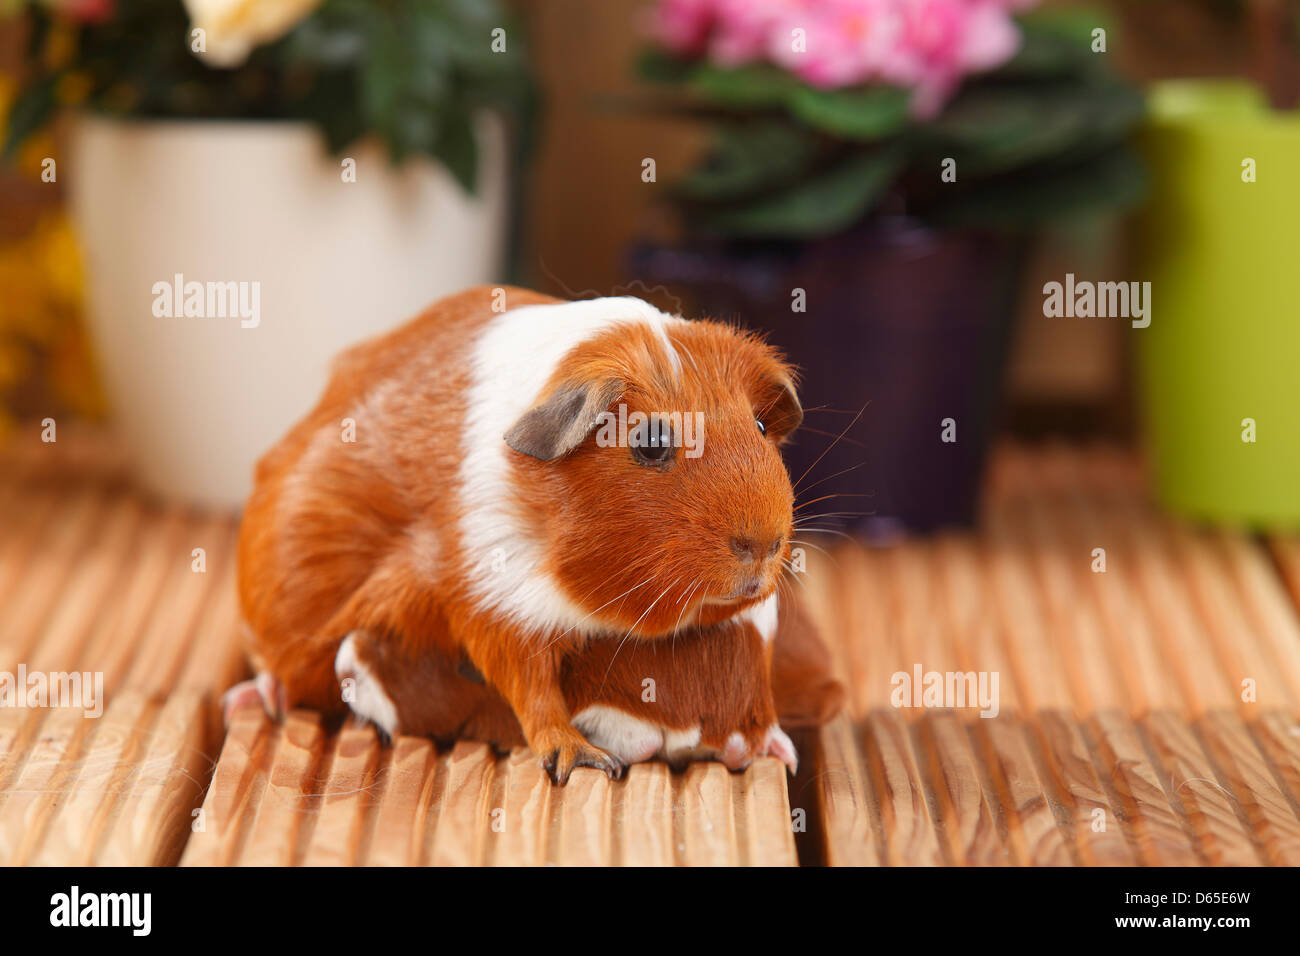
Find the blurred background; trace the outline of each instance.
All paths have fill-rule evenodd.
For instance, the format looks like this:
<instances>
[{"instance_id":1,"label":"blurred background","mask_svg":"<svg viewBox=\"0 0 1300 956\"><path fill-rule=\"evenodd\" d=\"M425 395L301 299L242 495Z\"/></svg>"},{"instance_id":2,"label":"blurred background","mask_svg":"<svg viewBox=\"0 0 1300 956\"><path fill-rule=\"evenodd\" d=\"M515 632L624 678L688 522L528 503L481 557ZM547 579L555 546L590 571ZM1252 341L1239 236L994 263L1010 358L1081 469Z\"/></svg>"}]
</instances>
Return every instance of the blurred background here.
<instances>
[{"instance_id":1,"label":"blurred background","mask_svg":"<svg viewBox=\"0 0 1300 956\"><path fill-rule=\"evenodd\" d=\"M1300 255L1298 4L1281 0L1119 0L1086 4L1000 0L669 0L430 0L379 5L347 0L236 3L159 0L0 3L0 106L6 151L0 186L0 442L38 441L48 422L105 422L125 443L139 480L168 499L233 508L249 490L251 462L315 401L330 357L347 344L392 327L438 296L475 283L508 281L565 297L635 293L671 309L732 319L766 330L803 370L807 427L789 452L792 475L812 470L819 494L843 495L823 520L876 539L973 521L989 450L999 438L1115 438L1141 451L1160 504L1197 519L1256 528L1300 527L1300 332L1291 284ZM1087 281L1150 284L1148 327L1121 316L1045 315L1045 284ZM184 312L190 282L258 286L257 314ZM159 282L176 293L173 312L159 306Z\"/></svg>"}]
</instances>

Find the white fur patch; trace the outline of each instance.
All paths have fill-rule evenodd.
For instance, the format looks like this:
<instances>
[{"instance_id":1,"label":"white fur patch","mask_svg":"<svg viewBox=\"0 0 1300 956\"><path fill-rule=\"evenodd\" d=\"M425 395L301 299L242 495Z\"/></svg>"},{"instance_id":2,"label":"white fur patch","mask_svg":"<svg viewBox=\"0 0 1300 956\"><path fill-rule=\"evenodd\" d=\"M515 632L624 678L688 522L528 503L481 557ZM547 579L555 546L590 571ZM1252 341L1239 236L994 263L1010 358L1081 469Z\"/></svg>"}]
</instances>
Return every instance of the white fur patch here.
<instances>
[{"instance_id":1,"label":"white fur patch","mask_svg":"<svg viewBox=\"0 0 1300 956\"><path fill-rule=\"evenodd\" d=\"M627 764L648 761L663 749L664 734L660 727L616 708L604 705L590 705L573 717L572 724L594 745L620 758Z\"/></svg>"},{"instance_id":2,"label":"white fur patch","mask_svg":"<svg viewBox=\"0 0 1300 956\"><path fill-rule=\"evenodd\" d=\"M642 300L631 297L612 297L555 304L520 307L495 317L485 329L471 356L471 377L463 439L465 454L460 471L460 496L464 508L460 526L464 547L470 551L467 570L470 589L484 610L494 610L534 630L567 630L595 636L604 629L562 593L554 578L542 570L543 546L528 536L523 521L513 509L506 431L533 405L560 362L575 346L618 324L630 322L647 323L668 347L669 361L677 367L680 362L668 339L668 328L685 320L666 315Z\"/></svg>"},{"instance_id":3,"label":"white fur patch","mask_svg":"<svg viewBox=\"0 0 1300 956\"><path fill-rule=\"evenodd\" d=\"M352 679L350 698L347 702L354 714L372 722L387 734L393 736L397 727L397 715L395 706L380 683L356 657L353 634L349 634L340 645L335 662L335 672L340 682L346 679Z\"/></svg>"},{"instance_id":4,"label":"white fur patch","mask_svg":"<svg viewBox=\"0 0 1300 956\"><path fill-rule=\"evenodd\" d=\"M702 735L701 727L697 726L684 730L664 729L664 745L663 752L670 760L679 754L692 752L699 747Z\"/></svg>"},{"instance_id":5,"label":"white fur patch","mask_svg":"<svg viewBox=\"0 0 1300 956\"><path fill-rule=\"evenodd\" d=\"M778 623L778 602L777 595L775 592L765 600L739 613L734 619L750 623L757 629L764 643L770 643L776 634Z\"/></svg>"}]
</instances>

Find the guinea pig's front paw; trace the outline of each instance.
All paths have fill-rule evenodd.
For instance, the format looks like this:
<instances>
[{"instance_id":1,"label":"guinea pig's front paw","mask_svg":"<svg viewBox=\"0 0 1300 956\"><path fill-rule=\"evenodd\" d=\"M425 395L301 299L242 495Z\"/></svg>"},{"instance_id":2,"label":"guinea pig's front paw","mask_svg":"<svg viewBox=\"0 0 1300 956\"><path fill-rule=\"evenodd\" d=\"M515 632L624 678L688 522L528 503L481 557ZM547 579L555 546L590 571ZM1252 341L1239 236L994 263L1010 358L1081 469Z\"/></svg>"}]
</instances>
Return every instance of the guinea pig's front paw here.
<instances>
[{"instance_id":1,"label":"guinea pig's front paw","mask_svg":"<svg viewBox=\"0 0 1300 956\"><path fill-rule=\"evenodd\" d=\"M798 758L793 742L776 723L745 735L738 731L730 734L717 752L717 759L731 770L737 772L745 770L756 756L774 756L784 764L791 775L797 773Z\"/></svg>"},{"instance_id":2,"label":"guinea pig's front paw","mask_svg":"<svg viewBox=\"0 0 1300 956\"><path fill-rule=\"evenodd\" d=\"M591 745L581 733L571 727L557 727L540 733L535 741L530 742L530 747L539 755L541 764L555 784L565 785L575 767L589 767L603 771L611 779L620 779L626 768L625 763L616 756Z\"/></svg>"}]
</instances>

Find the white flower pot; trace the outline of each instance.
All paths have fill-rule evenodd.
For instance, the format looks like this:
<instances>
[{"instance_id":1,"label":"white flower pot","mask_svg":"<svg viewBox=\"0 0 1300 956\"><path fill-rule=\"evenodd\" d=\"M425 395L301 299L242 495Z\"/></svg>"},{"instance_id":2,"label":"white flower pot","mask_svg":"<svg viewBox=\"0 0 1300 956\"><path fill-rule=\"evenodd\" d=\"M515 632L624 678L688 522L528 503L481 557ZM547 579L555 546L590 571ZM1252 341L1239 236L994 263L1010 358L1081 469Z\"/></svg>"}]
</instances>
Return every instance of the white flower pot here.
<instances>
[{"instance_id":1,"label":"white flower pot","mask_svg":"<svg viewBox=\"0 0 1300 956\"><path fill-rule=\"evenodd\" d=\"M356 182L343 181L341 157L329 157L313 128L293 122L121 121L85 116L75 127L68 179L86 261L88 313L112 414L143 484L167 498L211 506L238 507L249 494L255 460L313 405L325 384L329 362L344 347L398 325L438 297L473 284L500 281L504 256L507 168L504 129L486 118L481 126L479 196L468 197L442 167L422 159L394 169L381 149L371 145L345 153L356 161ZM166 315L159 284L172 285L179 273L185 283L243 283L249 298L258 289L257 323L228 304L223 314L186 317L182 300ZM222 313L219 295L204 306Z\"/></svg>"}]
</instances>

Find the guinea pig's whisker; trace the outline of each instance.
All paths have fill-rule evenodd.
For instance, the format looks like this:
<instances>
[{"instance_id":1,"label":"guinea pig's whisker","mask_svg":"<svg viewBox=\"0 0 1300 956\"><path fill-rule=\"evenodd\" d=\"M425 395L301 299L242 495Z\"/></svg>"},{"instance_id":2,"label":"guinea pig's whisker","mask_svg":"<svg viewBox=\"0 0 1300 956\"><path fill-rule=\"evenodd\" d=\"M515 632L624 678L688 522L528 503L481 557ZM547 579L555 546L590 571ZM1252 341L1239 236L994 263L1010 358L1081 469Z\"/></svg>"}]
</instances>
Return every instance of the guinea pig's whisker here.
<instances>
[{"instance_id":1,"label":"guinea pig's whisker","mask_svg":"<svg viewBox=\"0 0 1300 956\"><path fill-rule=\"evenodd\" d=\"M798 515L801 509L820 502L845 497L874 497L874 495L865 493L831 493L808 501L800 504L794 509L793 514Z\"/></svg>"},{"instance_id":2,"label":"guinea pig's whisker","mask_svg":"<svg viewBox=\"0 0 1300 956\"><path fill-rule=\"evenodd\" d=\"M794 529L799 533L817 533L835 535L851 541L855 539L850 535L838 529L813 527L811 526L804 526Z\"/></svg>"},{"instance_id":3,"label":"guinea pig's whisker","mask_svg":"<svg viewBox=\"0 0 1300 956\"><path fill-rule=\"evenodd\" d=\"M796 528L797 531L799 527L811 527L815 526L811 522L818 521L835 526L837 522L827 522L827 519L831 519L861 517L875 515L875 510L866 512L849 511L831 512L826 512L815 515L806 516Z\"/></svg>"},{"instance_id":4,"label":"guinea pig's whisker","mask_svg":"<svg viewBox=\"0 0 1300 956\"><path fill-rule=\"evenodd\" d=\"M824 412L832 414L851 415L856 414L850 409L840 409L834 408L829 405L816 406L806 407L803 409L805 413L814 411L819 412Z\"/></svg>"},{"instance_id":5,"label":"guinea pig's whisker","mask_svg":"<svg viewBox=\"0 0 1300 956\"><path fill-rule=\"evenodd\" d=\"M798 491L800 485L812 469L823 459L860 419L865 412L868 402L859 411L831 443L800 476L794 484L794 491Z\"/></svg>"},{"instance_id":6,"label":"guinea pig's whisker","mask_svg":"<svg viewBox=\"0 0 1300 956\"><path fill-rule=\"evenodd\" d=\"M803 489L803 493L806 493L820 484L824 482L838 477L865 466L866 462L863 461L830 475L817 480Z\"/></svg>"},{"instance_id":7,"label":"guinea pig's whisker","mask_svg":"<svg viewBox=\"0 0 1300 956\"><path fill-rule=\"evenodd\" d=\"M793 568L788 563L785 569L788 573L782 576L777 579L778 589L783 585L786 589L792 599L794 595L793 589L790 585L790 580L793 579L807 592L807 585Z\"/></svg>"},{"instance_id":8,"label":"guinea pig's whisker","mask_svg":"<svg viewBox=\"0 0 1300 956\"><path fill-rule=\"evenodd\" d=\"M875 512L831 512L809 517L807 521L801 523L794 529L818 527L839 527L839 522L832 519L872 516Z\"/></svg>"},{"instance_id":9,"label":"guinea pig's whisker","mask_svg":"<svg viewBox=\"0 0 1300 956\"><path fill-rule=\"evenodd\" d=\"M800 546L814 549L828 556L832 555L828 550L814 543L797 539L792 539L792 543Z\"/></svg>"},{"instance_id":10,"label":"guinea pig's whisker","mask_svg":"<svg viewBox=\"0 0 1300 956\"><path fill-rule=\"evenodd\" d=\"M611 604L652 581L655 576L651 576L643 581L590 612L544 645L534 656L544 652L591 617Z\"/></svg>"},{"instance_id":11,"label":"guinea pig's whisker","mask_svg":"<svg viewBox=\"0 0 1300 956\"><path fill-rule=\"evenodd\" d=\"M828 437L837 437L835 433L800 424L798 431ZM853 438L843 437L843 441L847 443L864 449L868 447L866 443Z\"/></svg>"},{"instance_id":12,"label":"guinea pig's whisker","mask_svg":"<svg viewBox=\"0 0 1300 956\"><path fill-rule=\"evenodd\" d=\"M624 645L639 625L662 598L666 596L681 577L680 576L667 586L645 610L624 635L610 660L600 688L602 692L614 662Z\"/></svg>"},{"instance_id":13,"label":"guinea pig's whisker","mask_svg":"<svg viewBox=\"0 0 1300 956\"><path fill-rule=\"evenodd\" d=\"M682 600L682 608L674 625L672 633L675 641L675 637L685 612L690 606L690 596L699 587L702 582L702 578L696 577L689 590L684 593Z\"/></svg>"}]
</instances>

